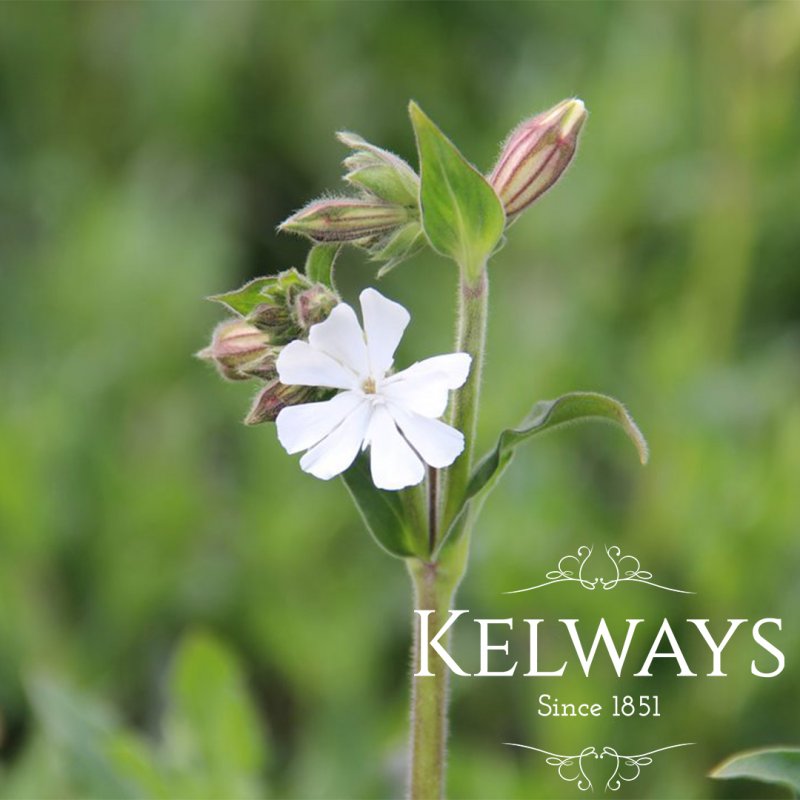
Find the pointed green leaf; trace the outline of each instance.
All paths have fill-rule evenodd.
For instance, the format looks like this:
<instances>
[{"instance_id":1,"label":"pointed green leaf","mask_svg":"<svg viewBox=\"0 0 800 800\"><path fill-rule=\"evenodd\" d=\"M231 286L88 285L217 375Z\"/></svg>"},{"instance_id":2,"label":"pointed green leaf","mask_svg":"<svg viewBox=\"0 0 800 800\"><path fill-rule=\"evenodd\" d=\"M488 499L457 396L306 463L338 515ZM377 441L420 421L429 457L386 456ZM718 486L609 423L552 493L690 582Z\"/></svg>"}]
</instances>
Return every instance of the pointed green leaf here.
<instances>
[{"instance_id":1,"label":"pointed green leaf","mask_svg":"<svg viewBox=\"0 0 800 800\"><path fill-rule=\"evenodd\" d=\"M800 793L800 748L781 748L779 749L763 749L743 752L735 755L723 762L710 773L710 777L718 779L742 778L787 786L793 790L796 794Z\"/></svg>"},{"instance_id":2,"label":"pointed green leaf","mask_svg":"<svg viewBox=\"0 0 800 800\"><path fill-rule=\"evenodd\" d=\"M297 292L311 285L309 281L296 270L292 268L276 275L256 278L250 281L237 290L209 297L208 299L222 304L238 315L246 317L261 304L284 304Z\"/></svg>"},{"instance_id":3,"label":"pointed green leaf","mask_svg":"<svg viewBox=\"0 0 800 800\"><path fill-rule=\"evenodd\" d=\"M455 260L465 272L467 280L474 280L480 273L487 259L494 250L505 229L505 215L501 202L482 174L469 163L455 146L412 100L409 109L416 136L419 154L421 181L420 199L423 228L431 244L438 252Z\"/></svg>"},{"instance_id":4,"label":"pointed green leaf","mask_svg":"<svg viewBox=\"0 0 800 800\"><path fill-rule=\"evenodd\" d=\"M264 302L264 296L261 291L275 283L275 277L261 277L250 281L237 290L212 296L208 299L222 304L238 315L245 317L258 305Z\"/></svg>"},{"instance_id":5,"label":"pointed green leaf","mask_svg":"<svg viewBox=\"0 0 800 800\"><path fill-rule=\"evenodd\" d=\"M516 428L503 430L494 449L479 463L470 479L466 496L471 497L492 486L511 460L516 446L537 434L578 421L591 420L609 421L620 426L636 446L641 462L646 463L648 459L648 449L645 439L623 405L618 401L602 394L586 392L577 392L564 395L552 401L541 401L535 405L526 419Z\"/></svg>"},{"instance_id":6,"label":"pointed green leaf","mask_svg":"<svg viewBox=\"0 0 800 800\"><path fill-rule=\"evenodd\" d=\"M502 432L494 449L480 461L471 475L463 501L439 543L440 548L455 534L462 530L468 513L477 514L484 499L495 485L511 461L517 445L541 433L581 421L594 420L610 422L620 426L636 446L642 465L648 461L648 447L643 435L623 405L615 399L598 393L584 392L574 392L562 396L554 400L538 402L519 426Z\"/></svg>"},{"instance_id":7,"label":"pointed green leaf","mask_svg":"<svg viewBox=\"0 0 800 800\"><path fill-rule=\"evenodd\" d=\"M392 555L403 558L422 554L417 546L413 530L406 516L401 493L397 492L381 490L375 487L371 477L368 459L363 453L356 461L342 476L343 480L369 531L380 546Z\"/></svg>"},{"instance_id":8,"label":"pointed green leaf","mask_svg":"<svg viewBox=\"0 0 800 800\"><path fill-rule=\"evenodd\" d=\"M342 246L338 244L322 244L313 246L307 256L305 267L306 276L313 282L323 284L332 289L334 288L333 277L333 270L335 261Z\"/></svg>"}]
</instances>

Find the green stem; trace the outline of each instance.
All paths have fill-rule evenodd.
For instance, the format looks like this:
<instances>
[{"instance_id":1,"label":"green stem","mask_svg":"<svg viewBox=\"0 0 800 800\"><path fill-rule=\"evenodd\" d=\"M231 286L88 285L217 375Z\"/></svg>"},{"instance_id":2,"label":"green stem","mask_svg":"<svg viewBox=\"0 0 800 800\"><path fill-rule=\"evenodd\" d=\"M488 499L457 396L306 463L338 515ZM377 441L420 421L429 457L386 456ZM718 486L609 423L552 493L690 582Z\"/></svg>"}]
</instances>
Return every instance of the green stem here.
<instances>
[{"instance_id":1,"label":"green stem","mask_svg":"<svg viewBox=\"0 0 800 800\"><path fill-rule=\"evenodd\" d=\"M424 553L428 547L428 529L429 523L424 486L418 485L403 490L399 493L405 516L415 541L415 548L413 552Z\"/></svg>"},{"instance_id":2,"label":"green stem","mask_svg":"<svg viewBox=\"0 0 800 800\"><path fill-rule=\"evenodd\" d=\"M455 394L450 413L450 423L465 435L465 451L449 469L440 471L430 470L428 478L428 538L431 561L409 560L409 567L414 587L415 609L433 611L429 621L429 631L438 631L445 622L457 589L466 569L473 514L465 517L458 534L439 549L441 531L447 531L463 501L471 472L485 342L488 304L488 278L484 268L473 280L466 277L467 271L462 268L459 286L459 309L456 350L472 355L470 374L464 386ZM410 784L409 790L412 800L437 800L444 797L449 673L444 664L439 664L431 676L413 676ZM421 643L419 621L416 616L412 665L418 670ZM440 504L444 499L444 515L440 520Z\"/></svg>"},{"instance_id":3,"label":"green stem","mask_svg":"<svg viewBox=\"0 0 800 800\"><path fill-rule=\"evenodd\" d=\"M456 351L469 353L472 358L470 373L464 386L456 393L451 409L450 423L465 435L465 451L447 471L446 497L442 531L447 531L463 501L472 468L474 446L485 344L488 307L488 275L483 268L475 280L468 280L463 269L459 287L459 310Z\"/></svg>"},{"instance_id":4,"label":"green stem","mask_svg":"<svg viewBox=\"0 0 800 800\"><path fill-rule=\"evenodd\" d=\"M438 520L440 511L439 506L439 470L429 466L427 473L428 499L428 549L429 557L431 557L435 550L438 534Z\"/></svg>"},{"instance_id":5,"label":"green stem","mask_svg":"<svg viewBox=\"0 0 800 800\"><path fill-rule=\"evenodd\" d=\"M432 676L413 676L411 712L411 756L409 786L409 797L413 800L438 800L444 796L447 729L447 709L449 686L449 671L445 665L431 663ZM429 619L429 632L433 635L446 622L456 590L465 571L468 549L468 535L459 538L459 546L449 550L447 556L435 564L414 559L408 562L414 588L414 609L429 610L434 612ZM421 642L419 617L415 615L414 641L412 656L412 668L415 674L419 668L421 647L428 644ZM449 639L449 634L441 643L446 649Z\"/></svg>"}]
</instances>

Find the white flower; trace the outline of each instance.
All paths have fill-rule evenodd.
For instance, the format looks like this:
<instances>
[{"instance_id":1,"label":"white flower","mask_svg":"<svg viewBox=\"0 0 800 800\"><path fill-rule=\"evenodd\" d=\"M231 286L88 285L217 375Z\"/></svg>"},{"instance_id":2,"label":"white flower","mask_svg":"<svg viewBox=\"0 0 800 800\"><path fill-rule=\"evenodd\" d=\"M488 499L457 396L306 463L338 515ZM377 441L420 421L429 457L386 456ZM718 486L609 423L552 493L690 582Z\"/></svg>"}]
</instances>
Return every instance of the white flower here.
<instances>
[{"instance_id":1,"label":"white flower","mask_svg":"<svg viewBox=\"0 0 800 800\"><path fill-rule=\"evenodd\" d=\"M277 361L278 376L283 384L328 387L343 390L328 401L290 406L280 412L276 421L279 441L289 454L306 450L299 464L303 470L325 481L347 470L361 450L370 449L371 478L379 489L397 490L422 482L426 464L436 468L448 467L464 449L463 433L437 419L445 413L449 391L462 386L469 372L471 357L463 352L427 358L396 374L390 374L394 354L411 316L405 308L369 288L359 295L364 326L363 332L352 307L344 303L337 305L326 320L310 328L308 342L295 340L282 350Z\"/></svg>"}]
</instances>

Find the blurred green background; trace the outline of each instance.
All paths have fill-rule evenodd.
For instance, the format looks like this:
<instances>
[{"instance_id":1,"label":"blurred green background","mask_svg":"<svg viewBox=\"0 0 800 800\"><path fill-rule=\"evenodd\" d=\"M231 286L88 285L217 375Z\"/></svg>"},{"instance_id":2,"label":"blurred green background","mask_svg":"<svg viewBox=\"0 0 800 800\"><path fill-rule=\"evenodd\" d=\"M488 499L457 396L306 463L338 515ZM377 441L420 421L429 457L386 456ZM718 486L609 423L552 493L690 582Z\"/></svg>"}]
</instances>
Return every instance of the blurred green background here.
<instances>
[{"instance_id":1,"label":"blurred green background","mask_svg":"<svg viewBox=\"0 0 800 800\"><path fill-rule=\"evenodd\" d=\"M699 798L782 796L756 784L715 784L704 776L717 761L739 748L799 741L800 575L800 225L800 4L796 3L322 3L4 5L0 32L0 338L3 371L0 416L0 797L226 797L369 798L401 795L404 782L410 600L404 568L370 541L340 485L311 479L279 448L272 427L243 428L251 387L224 383L193 357L223 314L203 297L303 261L305 244L276 234L275 225L310 198L337 187L342 150L331 134L349 128L417 163L405 106L413 96L481 169L488 169L506 132L525 116L577 94L592 112L576 162L564 180L520 220L492 268L492 312L480 437L484 446L538 400L578 388L604 391L624 399L652 444L652 464L641 470L625 437L608 428L577 428L526 447L484 510L458 606L477 616L624 618L783 617L787 670L771 681L751 677L747 641L732 646L728 679L619 679L599 665L588 682L573 665L559 682L465 678L454 681L449 793L458 798L568 798L578 794L538 758L502 746L510 740L568 753L590 744L636 753L687 740L696 746L660 756L620 797ZM414 319L399 356L400 364L450 349L454 269L426 253L384 278L380 290L410 307ZM697 591L695 598L627 585L601 598L568 585L508 598L500 593L531 584L582 544L619 544L664 583ZM660 720L542 720L535 714L541 690L570 701L607 702L611 694L660 693ZM372 266L348 252L337 271L348 299L375 279ZM476 659L474 633L462 628L454 648L468 665ZM565 644L552 626L546 660L556 663ZM701 672L707 652L687 635L687 653Z\"/></svg>"}]
</instances>

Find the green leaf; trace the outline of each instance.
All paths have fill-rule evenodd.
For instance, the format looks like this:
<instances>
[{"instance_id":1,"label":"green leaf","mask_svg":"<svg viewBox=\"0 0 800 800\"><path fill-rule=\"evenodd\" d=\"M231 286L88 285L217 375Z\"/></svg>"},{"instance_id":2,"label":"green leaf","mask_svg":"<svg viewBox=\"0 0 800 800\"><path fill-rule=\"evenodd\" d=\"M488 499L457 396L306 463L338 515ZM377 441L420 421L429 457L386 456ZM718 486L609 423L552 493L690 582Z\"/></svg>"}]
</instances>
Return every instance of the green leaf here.
<instances>
[{"instance_id":1,"label":"green leaf","mask_svg":"<svg viewBox=\"0 0 800 800\"><path fill-rule=\"evenodd\" d=\"M94 797L124 800L147 797L158 800L187 796L199 800L225 797L264 798L263 772L265 747L261 727L236 660L223 646L207 635L194 633L183 638L171 667L167 709L163 726L164 734L156 743L122 727L114 714L96 699L79 694L48 675L35 675L26 682L38 725L31 747L25 753L35 760L35 776L28 774L26 765L15 788L38 787L38 791L18 791L8 796L42 796L41 788L53 780L60 788L47 796Z\"/></svg>"},{"instance_id":2,"label":"green leaf","mask_svg":"<svg viewBox=\"0 0 800 800\"><path fill-rule=\"evenodd\" d=\"M208 299L222 304L238 315L246 317L258 307L263 304L280 305L286 305L296 293L310 287L310 282L293 267L276 275L256 278L250 281L237 290L209 297Z\"/></svg>"},{"instance_id":3,"label":"green leaf","mask_svg":"<svg viewBox=\"0 0 800 800\"><path fill-rule=\"evenodd\" d=\"M502 432L494 449L479 463L470 479L467 490L467 498L472 497L485 489L491 488L510 462L517 445L538 434L579 421L592 420L609 421L620 426L636 446L641 463L645 464L648 459L648 449L645 439L623 405L618 401L602 394L586 392L574 392L562 396L554 400L538 402L520 426Z\"/></svg>"},{"instance_id":4,"label":"green leaf","mask_svg":"<svg viewBox=\"0 0 800 800\"><path fill-rule=\"evenodd\" d=\"M505 215L501 202L482 174L471 165L453 144L412 100L409 109L416 136L420 162L421 185L420 198L423 228L434 249L456 261L464 271L468 280L474 280L480 275L486 260L497 246L505 227Z\"/></svg>"},{"instance_id":5,"label":"green leaf","mask_svg":"<svg viewBox=\"0 0 800 800\"><path fill-rule=\"evenodd\" d=\"M615 399L598 393L584 392L574 392L562 396L554 400L537 402L519 427L502 431L494 449L481 460L472 473L461 505L456 512L439 544L440 548L455 534L463 529L467 514L477 513L483 500L495 485L512 460L515 449L519 444L541 433L581 421L596 420L610 422L620 426L636 446L642 465L648 461L648 447L643 435L623 405Z\"/></svg>"},{"instance_id":6,"label":"green leaf","mask_svg":"<svg viewBox=\"0 0 800 800\"><path fill-rule=\"evenodd\" d=\"M380 546L392 555L403 558L424 555L416 544L414 532L406 516L401 493L381 490L374 486L371 476L367 455L361 454L353 465L341 476L369 531Z\"/></svg>"},{"instance_id":7,"label":"green leaf","mask_svg":"<svg viewBox=\"0 0 800 800\"><path fill-rule=\"evenodd\" d=\"M800 793L800 749L794 748L764 749L743 752L735 755L723 762L710 773L710 777L720 779L744 778L763 782L788 786L796 793Z\"/></svg>"},{"instance_id":8,"label":"green leaf","mask_svg":"<svg viewBox=\"0 0 800 800\"><path fill-rule=\"evenodd\" d=\"M341 244L321 244L313 246L308 253L305 265L306 276L313 282L323 284L332 289L334 288L333 277L333 269L335 261L341 248Z\"/></svg>"},{"instance_id":9,"label":"green leaf","mask_svg":"<svg viewBox=\"0 0 800 800\"><path fill-rule=\"evenodd\" d=\"M165 738L170 759L186 776L185 795L201 796L258 797L258 776L264 765L264 738L242 674L235 657L219 642L208 634L195 632L185 638L174 658L170 682L170 707L165 723Z\"/></svg>"},{"instance_id":10,"label":"green leaf","mask_svg":"<svg viewBox=\"0 0 800 800\"><path fill-rule=\"evenodd\" d=\"M261 277L250 281L239 289L229 292L211 296L208 299L222 304L240 316L245 317L259 304L264 303L265 299L261 291L275 283L275 277Z\"/></svg>"}]
</instances>

